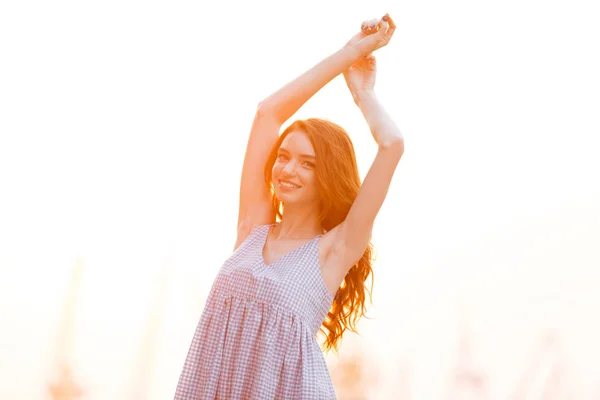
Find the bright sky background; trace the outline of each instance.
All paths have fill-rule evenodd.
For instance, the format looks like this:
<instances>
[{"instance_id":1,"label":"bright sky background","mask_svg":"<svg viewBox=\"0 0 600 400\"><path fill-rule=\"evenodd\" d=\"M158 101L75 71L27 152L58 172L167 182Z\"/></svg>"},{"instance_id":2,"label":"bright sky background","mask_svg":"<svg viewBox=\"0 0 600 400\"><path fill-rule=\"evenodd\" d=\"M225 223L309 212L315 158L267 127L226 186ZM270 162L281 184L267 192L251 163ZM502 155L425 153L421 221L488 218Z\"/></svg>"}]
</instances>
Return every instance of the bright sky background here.
<instances>
[{"instance_id":1,"label":"bright sky background","mask_svg":"<svg viewBox=\"0 0 600 400\"><path fill-rule=\"evenodd\" d=\"M551 356L562 360L565 389L579 400L600 394L598 375L600 295L600 140L600 29L597 6L593 1L367 1L139 2L124 0L95 2L5 2L0 5L0 320L0 398L41 399L54 368L59 330L71 273L78 257L84 261L69 356L89 399L170 398L212 279L234 245L239 177L246 141L257 102L343 45L365 20L390 13L399 26L390 45L376 53L379 67L376 90L405 135L406 151L375 227L374 240L379 256L375 266L375 320L363 324L363 339L347 338L380 367L380 392L372 398L395 398L389 386L406 379L413 399L440 398L452 385L452 371L457 362L459 322L463 319L472 338L473 365L485 374L491 399L507 398L549 329L556 331L558 348ZM325 117L345 126L354 140L361 173L364 177L377 148L340 76L318 94L294 118Z\"/></svg>"}]
</instances>

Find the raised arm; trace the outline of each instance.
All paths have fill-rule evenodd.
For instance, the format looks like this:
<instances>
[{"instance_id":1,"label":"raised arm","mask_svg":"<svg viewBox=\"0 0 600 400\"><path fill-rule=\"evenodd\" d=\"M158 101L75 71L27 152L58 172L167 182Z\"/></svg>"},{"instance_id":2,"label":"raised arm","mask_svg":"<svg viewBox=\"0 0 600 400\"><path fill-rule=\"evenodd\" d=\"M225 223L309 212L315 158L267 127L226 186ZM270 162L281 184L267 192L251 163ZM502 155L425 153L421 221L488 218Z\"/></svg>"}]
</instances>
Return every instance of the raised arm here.
<instances>
[{"instance_id":1,"label":"raised arm","mask_svg":"<svg viewBox=\"0 0 600 400\"><path fill-rule=\"evenodd\" d=\"M395 170L404 152L404 141L400 131L377 97L374 90L376 67L375 57L370 53L357 62L344 74L348 86L355 101L363 115L378 146L378 152L362 184L358 194L347 216L343 222L331 231L332 237L329 257L334 257L329 263L337 267L342 278L347 272L362 256L371 238L373 224L386 196ZM388 15L380 24L380 30L376 35L390 39L395 29L394 23Z\"/></svg>"},{"instance_id":2,"label":"raised arm","mask_svg":"<svg viewBox=\"0 0 600 400\"><path fill-rule=\"evenodd\" d=\"M366 54L383 45L372 37L376 31L376 24L369 24L363 23L363 29L355 35L341 48L295 79L262 101L258 106L251 130L246 149L241 178L238 220L238 233L235 248L239 246L253 228L259 225L275 222L275 217L272 208L269 190L264 181L264 166L273 145L277 141L282 124L286 121L307 101L318 91L335 77L345 71L354 63Z\"/></svg>"}]
</instances>

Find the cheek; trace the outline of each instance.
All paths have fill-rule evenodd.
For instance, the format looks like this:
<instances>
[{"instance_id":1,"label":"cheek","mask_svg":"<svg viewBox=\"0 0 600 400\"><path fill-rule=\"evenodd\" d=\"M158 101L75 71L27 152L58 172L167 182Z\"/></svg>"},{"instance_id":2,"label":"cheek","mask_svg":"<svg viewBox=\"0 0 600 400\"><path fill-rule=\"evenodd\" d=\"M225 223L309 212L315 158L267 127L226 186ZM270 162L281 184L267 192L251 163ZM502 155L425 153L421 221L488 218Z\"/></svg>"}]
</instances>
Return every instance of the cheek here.
<instances>
[{"instance_id":1,"label":"cheek","mask_svg":"<svg viewBox=\"0 0 600 400\"><path fill-rule=\"evenodd\" d=\"M314 171L307 171L303 176L303 182L313 190L317 190L317 180Z\"/></svg>"},{"instance_id":2,"label":"cheek","mask_svg":"<svg viewBox=\"0 0 600 400\"><path fill-rule=\"evenodd\" d=\"M275 162L273 166L271 171L272 175L272 179L274 179L279 174L281 170L281 166L279 163Z\"/></svg>"}]
</instances>

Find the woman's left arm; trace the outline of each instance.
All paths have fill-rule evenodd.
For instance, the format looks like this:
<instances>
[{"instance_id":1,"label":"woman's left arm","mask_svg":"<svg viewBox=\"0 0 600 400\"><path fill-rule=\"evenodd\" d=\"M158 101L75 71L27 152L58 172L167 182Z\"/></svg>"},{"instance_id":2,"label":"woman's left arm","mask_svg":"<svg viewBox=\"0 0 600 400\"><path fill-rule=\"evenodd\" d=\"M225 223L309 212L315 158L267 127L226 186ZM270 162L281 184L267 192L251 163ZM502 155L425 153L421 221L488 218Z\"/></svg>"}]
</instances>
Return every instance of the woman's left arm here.
<instances>
[{"instance_id":1,"label":"woman's left arm","mask_svg":"<svg viewBox=\"0 0 600 400\"><path fill-rule=\"evenodd\" d=\"M386 197L395 170L404 152L404 139L398 127L379 101L373 88L375 79L376 63L373 55L368 55L348 70L345 74L346 81L354 99L365 119L378 146L377 154L364 180L357 196L345 220L332 231L334 239L326 258L333 257L335 266L343 269L343 275L360 260L370 240L374 221Z\"/></svg>"},{"instance_id":2,"label":"woman's left arm","mask_svg":"<svg viewBox=\"0 0 600 400\"><path fill-rule=\"evenodd\" d=\"M360 93L357 97L357 103L365 119L378 146L377 154L348 213L345 220L339 225L339 231L336 236L344 247L344 255L351 267L360 259L371 239L371 233L375 219L384 201L397 166L404 153L404 139L397 126L381 104L374 91Z\"/></svg>"},{"instance_id":3,"label":"woman's left arm","mask_svg":"<svg viewBox=\"0 0 600 400\"><path fill-rule=\"evenodd\" d=\"M359 260L370 240L374 221L385 199L395 170L404 152L404 139L398 127L379 101L374 91L364 91L355 97L358 105L378 146L377 154L364 180L357 196L346 218L340 227L340 239L350 253L357 253L349 258Z\"/></svg>"}]
</instances>

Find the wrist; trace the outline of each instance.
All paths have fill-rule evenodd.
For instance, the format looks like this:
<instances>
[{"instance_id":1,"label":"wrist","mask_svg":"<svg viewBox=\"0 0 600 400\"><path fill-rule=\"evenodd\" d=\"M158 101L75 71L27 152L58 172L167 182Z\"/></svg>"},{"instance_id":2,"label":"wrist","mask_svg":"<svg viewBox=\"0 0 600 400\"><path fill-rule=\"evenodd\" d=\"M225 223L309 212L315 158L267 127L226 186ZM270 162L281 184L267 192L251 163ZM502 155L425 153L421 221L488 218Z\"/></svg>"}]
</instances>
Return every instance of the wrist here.
<instances>
[{"instance_id":1,"label":"wrist","mask_svg":"<svg viewBox=\"0 0 600 400\"><path fill-rule=\"evenodd\" d=\"M342 50L348 53L352 59L357 60L364 56L360 50L360 49L349 43L348 43L343 46Z\"/></svg>"},{"instance_id":2,"label":"wrist","mask_svg":"<svg viewBox=\"0 0 600 400\"><path fill-rule=\"evenodd\" d=\"M363 90L352 91L352 96L354 100L354 101L359 107L366 102L373 100L376 96L374 89L361 89Z\"/></svg>"}]
</instances>

